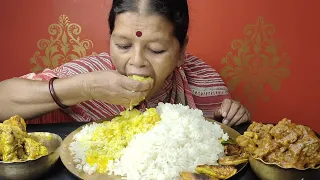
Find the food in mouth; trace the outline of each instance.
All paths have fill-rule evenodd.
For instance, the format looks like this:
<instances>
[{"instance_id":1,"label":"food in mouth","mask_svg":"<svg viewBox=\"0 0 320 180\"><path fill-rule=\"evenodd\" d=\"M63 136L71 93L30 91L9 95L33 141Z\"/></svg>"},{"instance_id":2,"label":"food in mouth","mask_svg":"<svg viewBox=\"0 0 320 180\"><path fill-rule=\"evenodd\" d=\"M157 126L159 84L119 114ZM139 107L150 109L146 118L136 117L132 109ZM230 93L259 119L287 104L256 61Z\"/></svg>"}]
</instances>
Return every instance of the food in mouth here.
<instances>
[{"instance_id":1,"label":"food in mouth","mask_svg":"<svg viewBox=\"0 0 320 180\"><path fill-rule=\"evenodd\" d=\"M147 77L135 75L130 75L132 76L128 76L129 78L142 82L148 80L152 80L152 79L151 77ZM129 109L127 110L132 110L133 108L134 107L138 105L141 101L136 103L133 103L132 99L130 102ZM143 101L145 98L146 97L143 97Z\"/></svg>"},{"instance_id":2,"label":"food in mouth","mask_svg":"<svg viewBox=\"0 0 320 180\"><path fill-rule=\"evenodd\" d=\"M152 80L152 78L151 77L147 77L135 75L130 75L132 76L128 76L129 78L142 82L148 80Z\"/></svg>"}]
</instances>

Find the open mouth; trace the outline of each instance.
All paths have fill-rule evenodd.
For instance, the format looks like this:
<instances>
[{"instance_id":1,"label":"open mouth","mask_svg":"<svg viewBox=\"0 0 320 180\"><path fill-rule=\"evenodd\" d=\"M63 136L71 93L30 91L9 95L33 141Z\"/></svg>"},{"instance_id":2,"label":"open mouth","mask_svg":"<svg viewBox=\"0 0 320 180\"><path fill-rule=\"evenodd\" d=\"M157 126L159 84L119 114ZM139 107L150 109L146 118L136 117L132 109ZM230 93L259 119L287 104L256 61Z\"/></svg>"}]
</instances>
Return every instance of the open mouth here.
<instances>
[{"instance_id":1,"label":"open mouth","mask_svg":"<svg viewBox=\"0 0 320 180\"><path fill-rule=\"evenodd\" d=\"M153 79L149 76L145 76L137 75L131 75L127 77L131 78L135 80L142 81L143 81L151 79Z\"/></svg>"}]
</instances>

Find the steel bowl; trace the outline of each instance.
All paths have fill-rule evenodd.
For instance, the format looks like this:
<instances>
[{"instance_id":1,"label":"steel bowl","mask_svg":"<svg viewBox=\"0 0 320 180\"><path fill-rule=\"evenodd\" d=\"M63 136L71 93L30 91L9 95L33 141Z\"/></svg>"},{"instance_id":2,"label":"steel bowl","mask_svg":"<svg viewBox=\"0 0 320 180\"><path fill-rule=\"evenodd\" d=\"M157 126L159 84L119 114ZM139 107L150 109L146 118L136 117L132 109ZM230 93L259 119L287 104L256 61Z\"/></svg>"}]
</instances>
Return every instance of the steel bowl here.
<instances>
[{"instance_id":1,"label":"steel bowl","mask_svg":"<svg viewBox=\"0 0 320 180\"><path fill-rule=\"evenodd\" d=\"M32 138L39 142L46 147L47 147L49 154L41 157L37 159L19 162L6 162L0 161L0 179L13 180L17 180L34 179L38 178L48 171L57 161L59 158L59 149L62 143L62 139L59 135L51 133L45 132L34 132L32 133L28 133Z\"/></svg>"},{"instance_id":2,"label":"steel bowl","mask_svg":"<svg viewBox=\"0 0 320 180\"><path fill-rule=\"evenodd\" d=\"M319 167L317 168L309 168L302 170L300 170L292 168L283 168L276 164L268 163L265 162L260 159L256 159L250 156L249 159L249 163L254 173L262 180L313 180L320 179L320 171Z\"/></svg>"}]
</instances>

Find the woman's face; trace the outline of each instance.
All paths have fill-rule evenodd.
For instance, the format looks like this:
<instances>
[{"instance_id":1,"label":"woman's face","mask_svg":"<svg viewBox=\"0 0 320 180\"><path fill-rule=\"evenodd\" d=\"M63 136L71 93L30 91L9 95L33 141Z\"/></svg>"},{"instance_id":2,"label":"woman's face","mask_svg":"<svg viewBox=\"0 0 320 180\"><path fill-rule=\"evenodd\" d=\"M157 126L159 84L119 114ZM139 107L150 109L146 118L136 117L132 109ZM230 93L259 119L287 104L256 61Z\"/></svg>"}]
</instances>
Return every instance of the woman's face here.
<instances>
[{"instance_id":1,"label":"woman's face","mask_svg":"<svg viewBox=\"0 0 320 180\"><path fill-rule=\"evenodd\" d=\"M110 40L110 52L111 58L117 70L122 74L127 76L132 75L149 76L154 79L154 87L148 95L147 98L151 96L161 88L166 78L171 74L174 69L182 64L183 60L182 52L178 40L174 37L173 30L173 25L163 17L158 15L144 15L132 12L125 12L116 16L115 27ZM137 32L142 32L139 34L137 36Z\"/></svg>"}]
</instances>

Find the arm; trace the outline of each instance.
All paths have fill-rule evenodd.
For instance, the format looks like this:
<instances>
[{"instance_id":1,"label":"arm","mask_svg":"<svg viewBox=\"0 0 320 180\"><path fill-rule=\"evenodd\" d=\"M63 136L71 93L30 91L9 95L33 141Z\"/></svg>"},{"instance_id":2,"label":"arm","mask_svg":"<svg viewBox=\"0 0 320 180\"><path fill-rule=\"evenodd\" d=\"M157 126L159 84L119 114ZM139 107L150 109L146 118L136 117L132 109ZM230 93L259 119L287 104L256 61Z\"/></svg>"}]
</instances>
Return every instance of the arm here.
<instances>
[{"instance_id":1,"label":"arm","mask_svg":"<svg viewBox=\"0 0 320 180\"><path fill-rule=\"evenodd\" d=\"M107 53L102 53L98 55L82 58L78 60L74 60L52 70L47 69L39 74L30 73L19 78L15 78L0 82L0 122L14 115L19 115L25 119L30 119L52 111L58 108L50 95L48 82L50 78L55 77L61 78L54 81L54 87L57 98L64 104L68 106L74 105L86 101L95 99L103 101L110 104L125 105L130 104L131 101L135 102L146 96L152 87L152 81L148 81L140 82L124 76L113 70L112 61Z\"/></svg>"},{"instance_id":2,"label":"arm","mask_svg":"<svg viewBox=\"0 0 320 180\"><path fill-rule=\"evenodd\" d=\"M4 121L12 116L17 114L26 119L34 118L35 117L49 112L59 108L55 103L52 98L49 91L48 81L41 80L43 81L25 79L19 78L13 78L0 82L0 122ZM72 105L88 100L88 97L80 90L85 74L81 74L68 78L54 80L54 86L55 92L57 96L62 103L66 105Z\"/></svg>"},{"instance_id":3,"label":"arm","mask_svg":"<svg viewBox=\"0 0 320 180\"><path fill-rule=\"evenodd\" d=\"M53 85L57 96L62 103L69 106L80 103L89 99L79 88L81 88L85 79L91 78L87 74L94 71L101 70L106 70L110 69L112 64L109 55L105 53L100 54L95 56L85 57L80 59L76 59L60 66L52 70L50 69L46 69L39 74L31 73L24 75L19 78L13 78L0 82L0 122L14 115L19 115L26 119L31 119L55 110L59 108L55 103L52 98L49 91L49 80L53 77L58 77L61 79L56 79Z\"/></svg>"}]
</instances>

